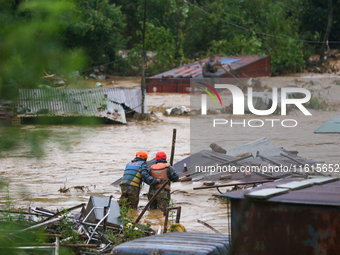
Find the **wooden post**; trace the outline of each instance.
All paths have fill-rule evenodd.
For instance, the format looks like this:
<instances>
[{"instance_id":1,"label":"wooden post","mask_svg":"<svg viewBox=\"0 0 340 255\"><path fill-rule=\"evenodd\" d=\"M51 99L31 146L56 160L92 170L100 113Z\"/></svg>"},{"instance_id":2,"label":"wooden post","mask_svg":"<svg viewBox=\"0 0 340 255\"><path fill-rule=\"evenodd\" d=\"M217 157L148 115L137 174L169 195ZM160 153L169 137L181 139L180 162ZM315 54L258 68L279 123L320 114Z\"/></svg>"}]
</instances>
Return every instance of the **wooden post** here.
<instances>
[{"instance_id":1,"label":"wooden post","mask_svg":"<svg viewBox=\"0 0 340 255\"><path fill-rule=\"evenodd\" d=\"M142 39L143 48L142 53L142 69L141 88L142 98L142 102L141 106L142 108L141 110L143 116L145 112L144 111L145 93L145 69L146 59L145 44L145 40L146 22L146 14L147 0L145 0L144 5L144 13Z\"/></svg>"},{"instance_id":2,"label":"wooden post","mask_svg":"<svg viewBox=\"0 0 340 255\"><path fill-rule=\"evenodd\" d=\"M55 250L55 255L59 255L59 252L60 240L58 236L56 237Z\"/></svg>"},{"instance_id":3,"label":"wooden post","mask_svg":"<svg viewBox=\"0 0 340 255\"><path fill-rule=\"evenodd\" d=\"M157 191L154 195L149 201L145 207L136 220L134 224L137 224L144 214L151 204L155 199L158 195L164 188L169 182L170 181L167 181L162 184L162 185Z\"/></svg>"},{"instance_id":4,"label":"wooden post","mask_svg":"<svg viewBox=\"0 0 340 255\"><path fill-rule=\"evenodd\" d=\"M172 167L173 165L174 155L175 151L176 135L176 131L178 130L174 129L173 130L172 145L171 151L170 164Z\"/></svg>"}]
</instances>

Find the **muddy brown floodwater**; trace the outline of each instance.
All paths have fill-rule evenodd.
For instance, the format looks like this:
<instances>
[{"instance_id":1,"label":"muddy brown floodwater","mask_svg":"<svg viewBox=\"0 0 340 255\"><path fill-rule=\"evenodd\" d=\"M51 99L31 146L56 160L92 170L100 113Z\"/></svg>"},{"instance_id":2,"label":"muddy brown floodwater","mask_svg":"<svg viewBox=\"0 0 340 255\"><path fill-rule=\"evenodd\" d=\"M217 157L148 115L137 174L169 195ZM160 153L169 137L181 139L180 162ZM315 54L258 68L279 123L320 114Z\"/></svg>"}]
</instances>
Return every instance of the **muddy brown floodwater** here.
<instances>
[{"instance_id":1,"label":"muddy brown floodwater","mask_svg":"<svg viewBox=\"0 0 340 255\"><path fill-rule=\"evenodd\" d=\"M146 122L130 122L126 125L105 125L93 127L81 126L21 126L28 132L46 129L60 141L49 140L45 147L46 156L40 161L28 156L24 150L13 151L0 158L0 178L9 181L11 195L17 206L25 207L34 206L39 206L47 208L67 208L82 202L87 202L90 195L106 197L113 195L116 200L120 195L119 186L110 186L112 182L121 177L126 163L130 161L138 150L144 150L149 154L149 158L153 158L157 151L163 150L170 156L172 129L177 128L177 139L175 155L175 162L187 157L190 152L190 122L188 117L165 117L160 113L156 113L164 121L160 123ZM268 128L261 132L257 131L250 135L249 130L245 129L240 132L226 132L226 149L240 145L265 136L275 145L290 150L298 150L300 156L330 163L339 163L339 135L314 135L313 131L326 121L338 115L337 108L331 111L312 111L313 116L307 119L301 118L301 127L288 132L282 128L278 129ZM182 206L182 213L181 222L189 231L204 232L211 232L211 230L197 223L197 218L205 221L223 233L227 233L227 207L224 202L211 195L217 194L217 190L207 190L193 191L193 187L200 186L200 183L173 183L172 188L172 197L176 205ZM147 94L147 101L148 106L176 106L184 105L189 108L190 104L189 95L177 94ZM164 217L160 211L148 211L140 222L150 223L155 230L164 223ZM68 187L81 186L87 186L86 191L78 191L72 188L69 193L59 193L59 189L64 186ZM333 101L339 102L340 87L332 82L331 86ZM147 196L141 196L138 214L147 202ZM0 205L3 201L5 191L0 190ZM140 194L147 194L148 186L144 185ZM202 144L202 148L195 148L199 150L205 148L209 144ZM223 115L223 118L231 118L231 115ZM295 117L295 113L290 113Z\"/></svg>"},{"instance_id":2,"label":"muddy brown floodwater","mask_svg":"<svg viewBox=\"0 0 340 255\"><path fill-rule=\"evenodd\" d=\"M34 206L39 206L47 208L65 208L88 201L90 195L106 197L113 195L115 200L121 196L119 186L110 186L111 183L121 177L126 164L133 158L138 150L144 150L149 154L149 158L153 158L157 151L164 150L169 156L170 154L173 127L177 129L177 138L175 158L175 162L189 155L189 117L163 117L161 113L157 115L164 120L160 123L146 122L130 122L126 125L105 125L93 127L79 126L21 126L28 132L46 129L50 132L52 136L58 137L59 142L49 141L45 149L46 156L39 161L26 155L25 150L20 150L9 153L5 157L0 159L0 176L7 179L10 184L10 193L17 206L25 207ZM173 198L176 204L182 206L182 223L187 227L188 231L210 231L196 222L197 218L208 221L222 231L220 220L225 218L226 206L218 200L210 198L214 191L195 194L192 189L192 184L176 183L172 185ZM166 102L165 106L182 105L189 107L189 95L181 95L171 94L167 95L153 94L147 96L147 105L152 106L158 106ZM149 222L157 230L158 226L164 224L164 215L159 211L148 211L142 219L141 223ZM69 193L59 193L59 189L64 186L68 187L79 186L89 186L84 192L71 189ZM148 200L146 196L141 196L139 208L144 208ZM149 188L145 184L142 189L141 194L146 194ZM6 193L1 189L0 196L0 205Z\"/></svg>"}]
</instances>

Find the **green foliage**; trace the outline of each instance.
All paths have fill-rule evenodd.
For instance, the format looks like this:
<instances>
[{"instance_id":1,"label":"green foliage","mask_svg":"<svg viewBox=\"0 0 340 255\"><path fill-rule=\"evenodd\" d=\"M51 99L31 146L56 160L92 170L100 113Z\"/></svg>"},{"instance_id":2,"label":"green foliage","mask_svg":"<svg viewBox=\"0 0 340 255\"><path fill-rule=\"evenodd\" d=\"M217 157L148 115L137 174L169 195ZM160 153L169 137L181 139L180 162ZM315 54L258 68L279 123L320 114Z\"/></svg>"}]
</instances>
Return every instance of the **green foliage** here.
<instances>
[{"instance_id":1,"label":"green foliage","mask_svg":"<svg viewBox=\"0 0 340 255\"><path fill-rule=\"evenodd\" d=\"M18 217L14 217L10 212L16 212L21 209L16 208L10 195L9 189L9 185L7 183L7 190L6 195L4 199L4 206L1 207L2 212L0 214L0 254L12 255L23 254L32 254L33 251L21 250L19 254L19 250L12 248L20 246L34 246L38 244L38 242L44 242L46 241L41 234L42 233L41 229L37 229L24 231L20 231L29 226L24 219L23 214L16 214ZM4 187L4 183L3 180L0 184L0 189ZM33 254L41 254L38 250Z\"/></svg>"},{"instance_id":2,"label":"green foliage","mask_svg":"<svg viewBox=\"0 0 340 255\"><path fill-rule=\"evenodd\" d=\"M169 216L170 216L170 220L168 222L168 227L169 225L168 230L170 232L178 232L178 230L175 217L176 214L174 210L171 210ZM171 199L169 203L169 207L174 208L175 206L173 199Z\"/></svg>"},{"instance_id":3,"label":"green foliage","mask_svg":"<svg viewBox=\"0 0 340 255\"><path fill-rule=\"evenodd\" d=\"M33 87L39 84L41 78L45 71L49 71L64 75L69 74L72 70L76 70L81 66L82 58L79 50L69 50L64 48L59 42L59 36L62 30L62 24L67 20L72 20L73 13L71 10L72 4L61 0L54 0L10 1L0 0L0 5L5 7L0 10L0 39L1 37L0 52L1 59L0 66L0 86L11 83L23 87Z\"/></svg>"},{"instance_id":4,"label":"green foliage","mask_svg":"<svg viewBox=\"0 0 340 255\"><path fill-rule=\"evenodd\" d=\"M66 209L61 209L62 213L60 214L64 215L61 219L59 223L56 224L57 227L56 230L59 234L60 232L60 237L64 239L67 238L69 239L64 243L82 243L80 240L79 235L75 230L74 224L70 218L66 215L69 213Z\"/></svg>"},{"instance_id":5,"label":"green foliage","mask_svg":"<svg viewBox=\"0 0 340 255\"><path fill-rule=\"evenodd\" d=\"M3 219L9 222L12 222L13 220L13 218L10 212L13 211L14 211L15 207L13 202L10 196L9 187L9 183L7 183L6 186L6 196L4 198L4 203L3 201L4 206L2 208L3 211L1 212Z\"/></svg>"},{"instance_id":6,"label":"green foliage","mask_svg":"<svg viewBox=\"0 0 340 255\"><path fill-rule=\"evenodd\" d=\"M211 53L215 54L230 55L242 55L255 54L262 55L267 54L271 55L273 67L292 66L301 66L304 62L301 43L291 40L282 39L277 37L294 38L299 39L297 20L291 12L292 8L289 2L261 0L251 0L240 1L225 0L221 1L208 1L201 7L216 16L246 28L250 30L242 29L217 19L193 8L190 12L191 20L185 33L193 35L196 42L187 37L184 44L187 54L194 54L199 51L204 56ZM276 37L265 36L265 34L275 35ZM251 31L260 32L264 34L259 34Z\"/></svg>"},{"instance_id":7,"label":"green foliage","mask_svg":"<svg viewBox=\"0 0 340 255\"><path fill-rule=\"evenodd\" d=\"M67 24L63 34L63 40L68 47L75 48L82 47L86 52L89 59L89 65L99 65L113 60L116 56L117 51L124 48L127 40L122 34L125 27L125 17L121 12L120 7L118 7L113 3L107 0L88 0L86 1L78 1L73 7L74 12L78 15L79 19L74 22L70 22Z\"/></svg>"},{"instance_id":8,"label":"green foliage","mask_svg":"<svg viewBox=\"0 0 340 255\"><path fill-rule=\"evenodd\" d=\"M124 199L120 210L121 216L121 220L124 227L123 230L124 235L123 236L117 235L113 236L112 238L116 243L117 244L123 241L129 241L140 238L145 236L145 232L150 230L150 225L148 224L139 224L133 223L134 219L131 215L133 211L133 209L129 208L127 205L127 199Z\"/></svg>"},{"instance_id":9,"label":"green foliage","mask_svg":"<svg viewBox=\"0 0 340 255\"><path fill-rule=\"evenodd\" d=\"M0 12L0 36L1 40L0 47L0 99L11 100L16 104L16 98L18 94L18 88L34 88L41 83L41 79L45 71L56 73L60 76L68 76L72 71L81 69L83 65L83 54L78 48L66 48L60 41L61 36L65 29L65 24L74 23L77 19L76 11L73 10L74 4L71 0L50 0L10 1L0 0L1 7ZM11 126L11 128L0 128L0 156L12 149L25 149L34 157L39 158L43 156L45 141L50 138L48 133L39 127L33 132Z\"/></svg>"},{"instance_id":10,"label":"green foliage","mask_svg":"<svg viewBox=\"0 0 340 255\"><path fill-rule=\"evenodd\" d=\"M147 70L147 75L158 73L188 62L193 59L205 57L211 54L231 55L264 54L271 55L273 74L281 74L286 68L290 71L300 70L308 58L317 51L317 44L302 43L293 39L317 41L321 40L327 21L327 3L318 3L312 0L291 0L283 1L261 0L247 0L241 1L225 0L189 1L216 17L211 16L179 0L149 0L147 7L146 49L157 55L148 61ZM126 17L126 30L124 34L129 35L128 49L141 50L142 25L144 1L140 0L134 5L123 0L115 1ZM129 70L129 74L139 74L141 70L134 66L140 66L140 58L131 61L127 60L125 64L121 62L118 66ZM220 19L226 20L237 25L244 27L245 29L224 22ZM334 13L340 13L339 6L334 5ZM333 13L334 19L333 26L339 25L336 17ZM114 67L117 72L124 73L122 68ZM339 40L339 35L336 39L336 33L332 33L333 40ZM314 27L310 25L308 19L312 20ZM320 21L323 25L317 24L316 20ZM311 9L315 7L317 11Z\"/></svg>"},{"instance_id":11,"label":"green foliage","mask_svg":"<svg viewBox=\"0 0 340 255\"><path fill-rule=\"evenodd\" d=\"M118 62L111 67L113 70L121 75L130 76L140 75L142 70L142 68L141 53L142 49L137 47L130 50L129 50L127 58L123 60ZM122 59L125 57L119 54L119 58Z\"/></svg>"},{"instance_id":12,"label":"green foliage","mask_svg":"<svg viewBox=\"0 0 340 255\"><path fill-rule=\"evenodd\" d=\"M323 99L312 94L310 101L308 102L306 106L311 109L320 110L327 110L328 106L327 102Z\"/></svg>"},{"instance_id":13,"label":"green foliage","mask_svg":"<svg viewBox=\"0 0 340 255\"><path fill-rule=\"evenodd\" d=\"M146 48L150 51L157 53L150 64L149 62L147 69L148 75L151 75L171 69L177 66L178 62L175 58L176 53L176 49L175 40L170 30L164 27L160 26L156 26L153 24L148 22L146 25ZM182 55L182 52L177 53Z\"/></svg>"},{"instance_id":14,"label":"green foliage","mask_svg":"<svg viewBox=\"0 0 340 255\"><path fill-rule=\"evenodd\" d=\"M148 0L147 8L146 50L156 56L148 59L147 72L148 76L167 70L195 59L213 54L231 55L256 54L271 54L274 73L280 74L285 67L291 70L302 67L311 54L316 53L320 45L299 42L282 38L287 38L317 41L322 40L326 29L328 13L328 2L333 1L333 28L329 40L340 40L338 19L340 10L337 0L321 1L309 0L287 0L283 1L261 0L246 0L242 1L226 0L189 1L217 17L211 16L187 4L181 0ZM26 1L8 1L0 0L2 5L0 12L1 38L6 38L0 46L0 54L3 60L0 66L0 77L3 84L14 83L30 87L35 86L43 70L58 73L67 73L66 69L79 70L79 52L80 47L86 54L88 66L106 63L141 51L142 47L142 24L144 13L144 0L139 0L134 2L123 0L89 0L85 1L75 0L44 1L40 0ZM141 73L141 60L140 54L109 67L109 71L127 75L136 75ZM242 29L218 19L226 20L248 29ZM273 35L277 37L266 36L265 34Z\"/></svg>"},{"instance_id":15,"label":"green foliage","mask_svg":"<svg viewBox=\"0 0 340 255\"><path fill-rule=\"evenodd\" d=\"M189 60L184 57L183 46L184 31L189 8L182 0L160 0L153 0L148 1L147 10L147 16L145 42L145 50L156 55L152 57L148 57L147 68L147 77L173 68L188 61ZM131 27L130 21L133 20L135 34L132 34L131 39L129 44L133 47L129 54L142 51L142 34L144 1L139 1L141 5L136 5L134 11L133 10L132 6L128 6L122 5L122 11L126 11L125 15L127 16L127 27ZM118 64L116 70L122 74L122 67L126 68L128 73L136 75L141 73L141 57L130 59ZM118 1L118 4L123 4L124 1ZM129 35L132 31L126 31ZM136 17L141 17L137 21ZM133 11L133 15L129 13Z\"/></svg>"},{"instance_id":16,"label":"green foliage","mask_svg":"<svg viewBox=\"0 0 340 255\"><path fill-rule=\"evenodd\" d=\"M320 45L299 42L281 37L316 41L323 40L328 18L328 2L333 1L333 28L328 40L340 40L338 19L340 10L337 0L322 1L308 0L286 0L282 1L262 0L246 0L242 1L226 0L189 1L217 17L211 16L187 4L182 0L148 0L147 8L146 50L155 54L155 58L148 58L147 75L158 73L188 62L194 59L214 54L230 55L245 54L271 54L274 73L280 74L285 67L291 70L302 67L311 54L316 54ZM0 11L1 38L6 38L0 46L0 55L3 61L0 65L0 78L3 84L12 83L29 87L35 86L43 70L66 74L68 69L79 70L79 52L79 48L83 48L87 58L87 66L98 65L118 59L127 54L132 55L142 50L142 24L144 13L144 0L133 1L117 0L89 0L85 1L59 0L8 1L0 0L2 7ZM109 67L111 71L125 75L135 75L141 73L141 59L140 54ZM249 29L246 30L219 20L219 18ZM266 36L266 34L273 35L277 37Z\"/></svg>"}]
</instances>

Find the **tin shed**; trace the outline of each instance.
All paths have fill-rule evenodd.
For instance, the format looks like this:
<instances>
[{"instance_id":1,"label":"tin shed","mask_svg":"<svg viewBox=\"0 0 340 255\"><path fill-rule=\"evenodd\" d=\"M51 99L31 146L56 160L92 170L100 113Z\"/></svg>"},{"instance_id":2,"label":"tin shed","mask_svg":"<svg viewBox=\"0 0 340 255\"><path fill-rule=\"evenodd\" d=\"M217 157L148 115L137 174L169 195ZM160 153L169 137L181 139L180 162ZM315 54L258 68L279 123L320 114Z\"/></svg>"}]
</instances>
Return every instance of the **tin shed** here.
<instances>
[{"instance_id":1,"label":"tin shed","mask_svg":"<svg viewBox=\"0 0 340 255\"><path fill-rule=\"evenodd\" d=\"M203 78L202 71L202 67L209 59L209 57L201 60L193 62L171 70L146 78L146 88L147 92L166 93L190 93L190 78ZM221 63L224 69L225 69L230 73L226 73L221 67L215 74L220 78L233 78L235 75L242 78L255 77L269 76L271 72L271 61L270 56L247 55L245 56L215 56Z\"/></svg>"},{"instance_id":2,"label":"tin shed","mask_svg":"<svg viewBox=\"0 0 340 255\"><path fill-rule=\"evenodd\" d=\"M222 197L229 198L231 203L231 244L230 249L233 254L319 254L338 254L340 250L340 182L338 178L324 177L304 180L288 179L266 184L260 187L249 190L240 190L220 195Z\"/></svg>"}]
</instances>

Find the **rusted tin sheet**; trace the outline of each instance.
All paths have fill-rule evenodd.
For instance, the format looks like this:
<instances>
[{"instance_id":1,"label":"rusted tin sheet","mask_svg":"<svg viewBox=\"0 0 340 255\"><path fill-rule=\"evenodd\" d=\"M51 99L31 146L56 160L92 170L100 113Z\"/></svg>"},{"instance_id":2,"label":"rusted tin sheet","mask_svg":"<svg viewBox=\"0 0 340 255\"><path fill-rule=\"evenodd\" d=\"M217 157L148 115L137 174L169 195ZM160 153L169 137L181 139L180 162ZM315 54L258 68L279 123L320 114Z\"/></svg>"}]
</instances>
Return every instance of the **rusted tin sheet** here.
<instances>
[{"instance_id":1,"label":"rusted tin sheet","mask_svg":"<svg viewBox=\"0 0 340 255\"><path fill-rule=\"evenodd\" d=\"M266 184L260 187L250 190L236 191L220 195L223 197L228 197L231 202L231 234L232 244L231 249L234 254L338 254L340 249L340 181L336 181L320 185L316 185L298 190L291 190L285 194L274 196L266 200L253 199L243 197L246 193L269 188L276 188L277 185L284 184L293 181L297 179L287 179L280 181Z\"/></svg>"},{"instance_id":2,"label":"rusted tin sheet","mask_svg":"<svg viewBox=\"0 0 340 255\"><path fill-rule=\"evenodd\" d=\"M231 207L232 241L234 241L235 250L234 254L291 254L338 254L340 248L340 244L339 240L340 236L340 212L339 207L334 207L312 206L300 204L291 204L256 202L252 202L245 211L241 211L243 200L237 200L231 199ZM240 228L236 228L238 216L244 215ZM238 238L234 240L235 233L238 233Z\"/></svg>"},{"instance_id":3,"label":"rusted tin sheet","mask_svg":"<svg viewBox=\"0 0 340 255\"><path fill-rule=\"evenodd\" d=\"M117 246L113 249L113 254L125 255L130 254L155 254L170 255L183 254L214 255L224 255L228 253L229 239L227 235L212 234L200 233L175 232L152 236L137 239Z\"/></svg>"}]
</instances>

